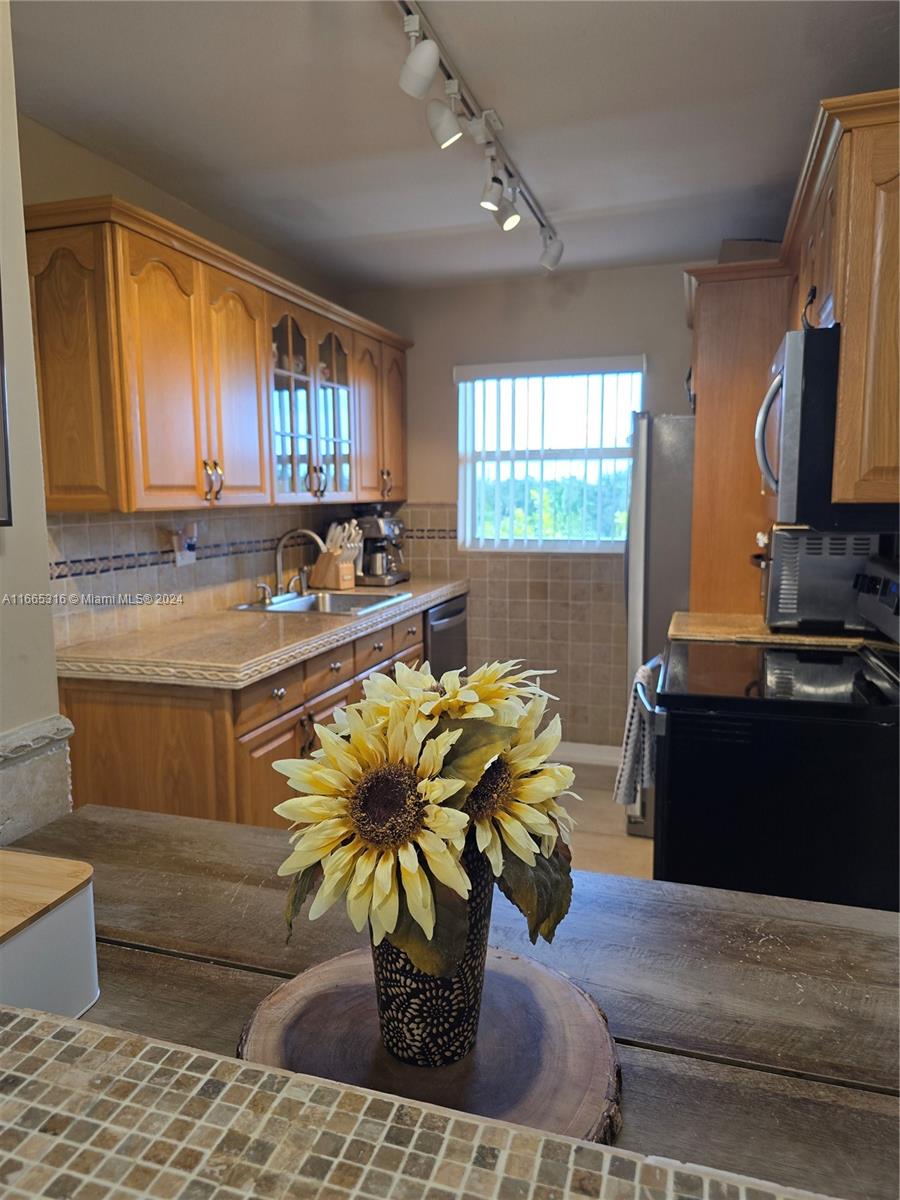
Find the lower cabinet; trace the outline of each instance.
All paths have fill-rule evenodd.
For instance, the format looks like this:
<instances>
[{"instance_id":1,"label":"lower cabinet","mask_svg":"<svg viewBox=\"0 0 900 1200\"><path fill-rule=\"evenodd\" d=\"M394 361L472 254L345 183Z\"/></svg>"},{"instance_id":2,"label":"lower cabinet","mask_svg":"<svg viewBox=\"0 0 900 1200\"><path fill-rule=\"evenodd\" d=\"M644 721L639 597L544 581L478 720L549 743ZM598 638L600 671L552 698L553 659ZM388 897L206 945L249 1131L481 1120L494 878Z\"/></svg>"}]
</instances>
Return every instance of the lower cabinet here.
<instances>
[{"instance_id":1,"label":"lower cabinet","mask_svg":"<svg viewBox=\"0 0 900 1200\"><path fill-rule=\"evenodd\" d=\"M272 768L276 760L307 757L316 744L315 725L328 723L335 709L362 698L364 678L373 671L390 672L396 663L420 664L424 655L421 641L395 649L392 626L239 690L67 679L60 680L61 709L76 726L70 743L74 805L97 804L282 828L288 825L272 809L293 794L285 778ZM403 623L403 629L422 628L422 617L420 613ZM373 663L377 645L385 657Z\"/></svg>"}]
</instances>

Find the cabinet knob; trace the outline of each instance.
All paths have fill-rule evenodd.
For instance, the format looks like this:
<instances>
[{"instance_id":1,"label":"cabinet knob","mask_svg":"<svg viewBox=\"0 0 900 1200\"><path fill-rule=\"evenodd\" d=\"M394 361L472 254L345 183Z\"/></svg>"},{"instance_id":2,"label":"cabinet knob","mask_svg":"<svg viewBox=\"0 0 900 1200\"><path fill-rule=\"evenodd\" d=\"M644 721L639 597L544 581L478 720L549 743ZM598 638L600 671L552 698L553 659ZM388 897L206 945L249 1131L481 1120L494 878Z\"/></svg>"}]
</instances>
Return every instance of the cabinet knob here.
<instances>
[{"instance_id":1,"label":"cabinet knob","mask_svg":"<svg viewBox=\"0 0 900 1200\"><path fill-rule=\"evenodd\" d=\"M341 669L342 665L341 661L335 661L329 664L329 669L333 672L338 673Z\"/></svg>"},{"instance_id":2,"label":"cabinet knob","mask_svg":"<svg viewBox=\"0 0 900 1200\"><path fill-rule=\"evenodd\" d=\"M271 694L272 698L278 700L283 700L286 696L286 688L282 686L273 687Z\"/></svg>"},{"instance_id":3,"label":"cabinet knob","mask_svg":"<svg viewBox=\"0 0 900 1200\"><path fill-rule=\"evenodd\" d=\"M408 627L406 631L407 635L411 636L415 636L417 633L417 627L413 625L413 626Z\"/></svg>"},{"instance_id":4,"label":"cabinet knob","mask_svg":"<svg viewBox=\"0 0 900 1200\"><path fill-rule=\"evenodd\" d=\"M380 641L373 643L373 651L380 652L384 650L384 643Z\"/></svg>"}]
</instances>

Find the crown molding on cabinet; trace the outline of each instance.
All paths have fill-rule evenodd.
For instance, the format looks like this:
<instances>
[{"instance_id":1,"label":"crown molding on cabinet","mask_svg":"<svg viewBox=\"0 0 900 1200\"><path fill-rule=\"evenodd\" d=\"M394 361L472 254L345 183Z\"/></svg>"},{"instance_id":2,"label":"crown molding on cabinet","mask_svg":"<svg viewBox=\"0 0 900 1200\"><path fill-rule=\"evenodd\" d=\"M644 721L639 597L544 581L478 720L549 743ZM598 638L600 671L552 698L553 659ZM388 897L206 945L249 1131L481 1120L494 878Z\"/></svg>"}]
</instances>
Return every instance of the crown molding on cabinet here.
<instances>
[{"instance_id":1,"label":"crown molding on cabinet","mask_svg":"<svg viewBox=\"0 0 900 1200\"><path fill-rule=\"evenodd\" d=\"M25 208L25 228L30 231L107 223L120 225L231 274L333 321L403 350L410 348L413 343L397 334L307 290L165 219L111 195L31 205Z\"/></svg>"}]
</instances>

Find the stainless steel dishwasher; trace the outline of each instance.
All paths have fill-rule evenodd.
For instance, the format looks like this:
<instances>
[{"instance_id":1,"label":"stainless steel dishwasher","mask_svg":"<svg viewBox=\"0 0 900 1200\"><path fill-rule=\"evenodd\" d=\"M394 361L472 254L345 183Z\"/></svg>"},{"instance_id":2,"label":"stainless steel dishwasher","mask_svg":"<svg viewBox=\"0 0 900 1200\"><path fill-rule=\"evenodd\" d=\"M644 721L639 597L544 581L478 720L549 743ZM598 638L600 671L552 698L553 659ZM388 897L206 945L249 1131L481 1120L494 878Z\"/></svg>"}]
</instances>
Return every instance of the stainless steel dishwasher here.
<instances>
[{"instance_id":1,"label":"stainless steel dishwasher","mask_svg":"<svg viewBox=\"0 0 900 1200\"><path fill-rule=\"evenodd\" d=\"M425 618L425 652L433 674L438 677L446 671L467 667L467 597L463 595L443 603L427 611Z\"/></svg>"}]
</instances>

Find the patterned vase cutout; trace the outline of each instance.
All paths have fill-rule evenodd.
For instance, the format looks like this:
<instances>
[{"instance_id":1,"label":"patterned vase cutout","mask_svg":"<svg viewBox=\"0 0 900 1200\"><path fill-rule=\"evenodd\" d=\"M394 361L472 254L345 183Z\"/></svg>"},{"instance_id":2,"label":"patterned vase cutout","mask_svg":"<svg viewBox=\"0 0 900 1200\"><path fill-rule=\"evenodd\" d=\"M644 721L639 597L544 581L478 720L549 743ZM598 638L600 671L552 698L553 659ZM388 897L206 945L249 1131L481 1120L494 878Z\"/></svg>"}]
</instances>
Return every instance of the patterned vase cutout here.
<instances>
[{"instance_id":1,"label":"patterned vase cutout","mask_svg":"<svg viewBox=\"0 0 900 1200\"><path fill-rule=\"evenodd\" d=\"M468 903L469 926L466 947L455 976L451 978L435 977L418 970L404 953L385 940L373 950L376 992L382 1039L389 1052L402 1061L421 1066L434 1067L451 1064L465 1057L474 1046L480 1013L494 882L490 864L470 842L464 851L462 861L472 885Z\"/></svg>"}]
</instances>

